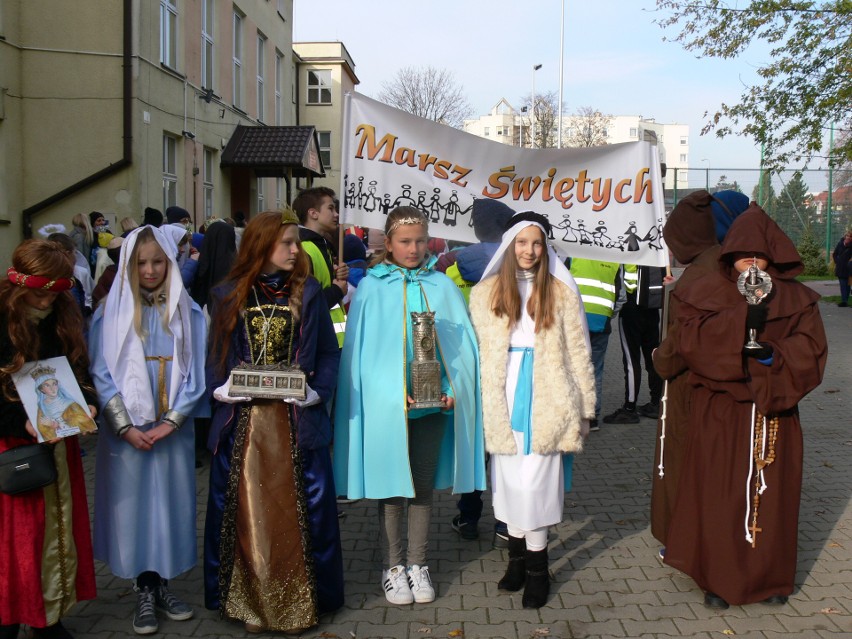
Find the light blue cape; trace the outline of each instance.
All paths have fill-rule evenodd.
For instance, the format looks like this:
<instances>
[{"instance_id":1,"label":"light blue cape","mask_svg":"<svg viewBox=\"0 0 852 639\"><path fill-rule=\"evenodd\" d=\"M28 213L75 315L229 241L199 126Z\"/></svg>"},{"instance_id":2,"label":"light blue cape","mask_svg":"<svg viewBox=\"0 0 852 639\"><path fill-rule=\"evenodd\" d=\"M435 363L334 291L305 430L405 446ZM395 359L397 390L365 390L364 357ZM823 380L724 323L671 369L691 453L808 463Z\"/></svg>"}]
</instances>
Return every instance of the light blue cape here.
<instances>
[{"instance_id":1,"label":"light blue cape","mask_svg":"<svg viewBox=\"0 0 852 639\"><path fill-rule=\"evenodd\" d=\"M338 494L354 498L382 499L396 496L415 497L409 462L405 378L406 365L405 322L405 286L421 286L429 310L436 312L436 332L440 353L455 401L455 409L447 416L435 484L436 489L452 487L454 494L485 489L484 441L482 423L478 347L463 296L451 280L441 273L431 270L433 259L418 271L405 271L393 265L381 264L370 269L360 284L349 312L338 378L333 449L335 480Z\"/></svg>"}]
</instances>

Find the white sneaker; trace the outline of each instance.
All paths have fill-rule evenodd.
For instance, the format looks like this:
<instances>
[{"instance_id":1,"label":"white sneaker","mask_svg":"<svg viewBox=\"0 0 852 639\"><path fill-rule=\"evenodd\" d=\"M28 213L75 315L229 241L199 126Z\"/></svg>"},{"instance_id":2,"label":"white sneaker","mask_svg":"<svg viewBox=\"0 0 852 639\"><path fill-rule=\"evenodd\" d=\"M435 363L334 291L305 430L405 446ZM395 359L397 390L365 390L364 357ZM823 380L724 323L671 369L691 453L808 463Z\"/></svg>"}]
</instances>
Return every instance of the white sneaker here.
<instances>
[{"instance_id":1,"label":"white sneaker","mask_svg":"<svg viewBox=\"0 0 852 639\"><path fill-rule=\"evenodd\" d=\"M405 569L402 565L397 565L388 570L383 571L383 586L386 598L391 604L404 605L413 603L415 599L408 582Z\"/></svg>"},{"instance_id":2,"label":"white sneaker","mask_svg":"<svg viewBox=\"0 0 852 639\"><path fill-rule=\"evenodd\" d=\"M436 596L435 591L430 578L428 566L413 565L407 568L408 583L410 587L415 602L420 603L426 603L433 602Z\"/></svg>"}]
</instances>

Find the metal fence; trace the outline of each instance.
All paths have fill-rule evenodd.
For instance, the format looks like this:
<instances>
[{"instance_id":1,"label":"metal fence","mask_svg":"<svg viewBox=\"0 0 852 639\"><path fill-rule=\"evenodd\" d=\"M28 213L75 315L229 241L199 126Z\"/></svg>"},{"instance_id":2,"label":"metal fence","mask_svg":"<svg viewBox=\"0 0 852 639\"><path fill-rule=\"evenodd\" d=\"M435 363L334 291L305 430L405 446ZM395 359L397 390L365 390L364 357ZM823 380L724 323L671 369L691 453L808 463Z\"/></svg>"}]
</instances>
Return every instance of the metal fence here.
<instances>
[{"instance_id":1,"label":"metal fence","mask_svg":"<svg viewBox=\"0 0 852 639\"><path fill-rule=\"evenodd\" d=\"M798 246L808 230L823 248L825 257L829 259L836 243L852 225L852 186L841 188L834 184L830 215L828 209L828 171L823 169L786 170L764 173L761 185L761 169L723 168L702 167L698 168L671 168L673 183L681 187L666 190L666 209L671 210L683 196L701 188L712 192L728 189L738 190L760 204Z\"/></svg>"}]
</instances>

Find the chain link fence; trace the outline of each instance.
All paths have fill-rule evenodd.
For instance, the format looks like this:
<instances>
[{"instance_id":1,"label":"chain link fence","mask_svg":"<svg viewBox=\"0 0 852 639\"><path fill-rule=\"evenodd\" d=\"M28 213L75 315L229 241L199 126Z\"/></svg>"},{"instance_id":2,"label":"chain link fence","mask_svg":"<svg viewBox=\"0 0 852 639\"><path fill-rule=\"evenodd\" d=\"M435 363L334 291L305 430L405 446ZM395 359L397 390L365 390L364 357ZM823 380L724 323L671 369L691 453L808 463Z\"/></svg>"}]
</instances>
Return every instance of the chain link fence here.
<instances>
[{"instance_id":1,"label":"chain link fence","mask_svg":"<svg viewBox=\"0 0 852 639\"><path fill-rule=\"evenodd\" d=\"M674 175L673 184L688 184L687 188L666 189L666 208L668 212L684 197L694 190L705 189L712 193L719 190L733 189L742 192L756 202L772 217L800 249L817 250L824 263L828 263L835 246L847 230L852 228L852 185L838 187L836 180L833 184L830 215L828 197L828 172L823 169L764 171L762 181L760 169L723 168L702 167L698 168L668 168Z\"/></svg>"}]
</instances>

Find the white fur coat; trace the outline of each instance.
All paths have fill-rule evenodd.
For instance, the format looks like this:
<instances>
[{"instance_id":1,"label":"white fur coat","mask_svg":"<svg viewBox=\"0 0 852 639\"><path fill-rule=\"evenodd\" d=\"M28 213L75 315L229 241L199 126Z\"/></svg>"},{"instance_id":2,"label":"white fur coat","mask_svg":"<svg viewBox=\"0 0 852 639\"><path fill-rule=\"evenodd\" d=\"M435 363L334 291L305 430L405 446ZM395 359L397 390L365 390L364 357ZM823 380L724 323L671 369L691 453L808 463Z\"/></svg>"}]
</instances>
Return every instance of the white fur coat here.
<instances>
[{"instance_id":1,"label":"white fur coat","mask_svg":"<svg viewBox=\"0 0 852 639\"><path fill-rule=\"evenodd\" d=\"M577 452L582 450L581 420L594 418L595 382L592 362L586 347L579 311L580 298L564 284L554 279L556 314L554 326L535 335L533 374L534 400L532 414L532 451L539 454ZM471 291L470 310L480 349L483 424L487 452L495 454L515 454L517 449L511 427L506 396L507 368L510 330L507 319L496 317L491 310L491 296L498 276L492 276L477 285Z\"/></svg>"}]
</instances>

